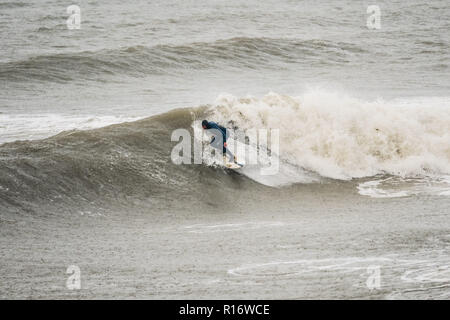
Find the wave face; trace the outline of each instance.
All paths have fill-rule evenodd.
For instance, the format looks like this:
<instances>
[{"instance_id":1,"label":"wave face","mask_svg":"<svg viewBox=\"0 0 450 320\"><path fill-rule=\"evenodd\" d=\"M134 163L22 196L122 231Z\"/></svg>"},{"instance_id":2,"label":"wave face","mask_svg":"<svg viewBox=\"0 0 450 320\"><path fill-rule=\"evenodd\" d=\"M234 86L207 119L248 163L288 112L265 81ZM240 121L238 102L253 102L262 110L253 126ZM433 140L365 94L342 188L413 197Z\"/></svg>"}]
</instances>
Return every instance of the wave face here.
<instances>
[{"instance_id":1,"label":"wave face","mask_svg":"<svg viewBox=\"0 0 450 320\"><path fill-rule=\"evenodd\" d=\"M260 99L252 97L239 98L229 95L219 97L215 107L209 110L212 117L223 123L231 122L240 128L267 128L280 130L280 156L299 167L329 178L346 180L383 174L407 177L450 174L450 104L448 98L438 99L418 100L406 103L400 100L367 102L345 95L314 90L299 97L292 97L271 93Z\"/></svg>"},{"instance_id":2,"label":"wave face","mask_svg":"<svg viewBox=\"0 0 450 320\"><path fill-rule=\"evenodd\" d=\"M195 109L179 109L160 115L133 122L112 125L104 128L82 131L67 131L43 140L13 142L0 145L0 210L2 214L8 212L42 212L46 210L75 211L82 210L83 206L100 208L135 205L144 202L154 210L160 209L168 210L173 206L183 207L193 203L200 208L206 206L206 210L228 201L233 195L246 185L253 185L249 190L255 190L258 186L249 180L226 172L222 169L200 165L176 165L171 162L171 150L176 143L171 141L171 131L180 128L191 130L190 125L195 117L201 117L204 108L200 107Z\"/></svg>"}]
</instances>

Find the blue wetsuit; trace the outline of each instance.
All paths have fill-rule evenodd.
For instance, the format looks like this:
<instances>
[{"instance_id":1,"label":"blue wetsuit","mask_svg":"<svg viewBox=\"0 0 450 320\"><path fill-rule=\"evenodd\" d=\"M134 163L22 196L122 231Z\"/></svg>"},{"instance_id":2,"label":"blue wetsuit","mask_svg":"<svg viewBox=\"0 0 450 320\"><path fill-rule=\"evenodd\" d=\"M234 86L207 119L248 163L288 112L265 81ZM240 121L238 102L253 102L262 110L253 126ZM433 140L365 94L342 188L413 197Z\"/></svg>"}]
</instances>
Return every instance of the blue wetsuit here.
<instances>
[{"instance_id":1,"label":"blue wetsuit","mask_svg":"<svg viewBox=\"0 0 450 320\"><path fill-rule=\"evenodd\" d=\"M216 136L217 133L213 131L213 137L211 141L211 145L215 148L220 149L221 146L222 148L224 157L226 154L229 155L231 160L235 157L234 156L224 145L224 144L229 136L229 131L228 133L227 129L212 121L209 121L206 126L207 129L214 129L218 131L222 134L222 140L221 138Z\"/></svg>"}]
</instances>

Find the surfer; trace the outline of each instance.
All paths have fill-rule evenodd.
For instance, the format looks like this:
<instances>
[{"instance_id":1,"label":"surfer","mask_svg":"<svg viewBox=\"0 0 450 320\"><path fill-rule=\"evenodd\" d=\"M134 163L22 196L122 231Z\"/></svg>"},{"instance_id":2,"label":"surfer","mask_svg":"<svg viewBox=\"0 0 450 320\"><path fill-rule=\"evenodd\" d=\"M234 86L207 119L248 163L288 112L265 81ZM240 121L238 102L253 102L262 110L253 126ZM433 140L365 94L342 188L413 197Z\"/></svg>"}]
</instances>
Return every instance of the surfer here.
<instances>
[{"instance_id":1,"label":"surfer","mask_svg":"<svg viewBox=\"0 0 450 320\"><path fill-rule=\"evenodd\" d=\"M235 156L227 149L227 145L226 141L229 136L229 131L228 133L227 129L212 121L203 120L202 123L202 127L206 130L211 129L215 129L216 131L213 130L213 136L211 141L211 145L215 148L220 149L222 146L223 155L225 161L227 154L230 158L230 160L232 159L234 163L237 163L237 160ZM215 136L220 132L222 136L222 138L219 136ZM221 145L221 141L223 141L223 145Z\"/></svg>"}]
</instances>

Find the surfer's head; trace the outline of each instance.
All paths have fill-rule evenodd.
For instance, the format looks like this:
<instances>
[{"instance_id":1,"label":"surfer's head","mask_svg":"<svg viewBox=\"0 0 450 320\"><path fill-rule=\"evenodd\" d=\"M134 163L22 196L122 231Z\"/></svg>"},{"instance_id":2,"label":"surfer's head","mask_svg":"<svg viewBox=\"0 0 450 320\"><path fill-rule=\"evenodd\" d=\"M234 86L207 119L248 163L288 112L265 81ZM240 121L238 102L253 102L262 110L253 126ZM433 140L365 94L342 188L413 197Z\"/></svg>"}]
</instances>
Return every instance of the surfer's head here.
<instances>
[{"instance_id":1,"label":"surfer's head","mask_svg":"<svg viewBox=\"0 0 450 320\"><path fill-rule=\"evenodd\" d=\"M207 129L209 126L209 124L207 120L203 120L202 123L202 125L203 129Z\"/></svg>"}]
</instances>

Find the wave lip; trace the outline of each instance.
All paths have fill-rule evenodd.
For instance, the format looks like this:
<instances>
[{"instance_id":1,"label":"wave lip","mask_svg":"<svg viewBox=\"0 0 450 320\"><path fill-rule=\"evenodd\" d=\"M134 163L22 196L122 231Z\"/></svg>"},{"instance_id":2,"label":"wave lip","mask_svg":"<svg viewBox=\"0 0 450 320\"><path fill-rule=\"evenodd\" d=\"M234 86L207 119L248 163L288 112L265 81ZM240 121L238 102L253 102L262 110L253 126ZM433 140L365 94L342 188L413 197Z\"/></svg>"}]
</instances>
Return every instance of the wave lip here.
<instances>
[{"instance_id":1,"label":"wave lip","mask_svg":"<svg viewBox=\"0 0 450 320\"><path fill-rule=\"evenodd\" d=\"M0 114L0 144L20 140L33 140L45 138L59 133L64 131L73 130L84 130L103 127L113 124L138 120L141 117L131 117L108 115L109 116L91 115L82 116L72 115L46 114Z\"/></svg>"}]
</instances>

